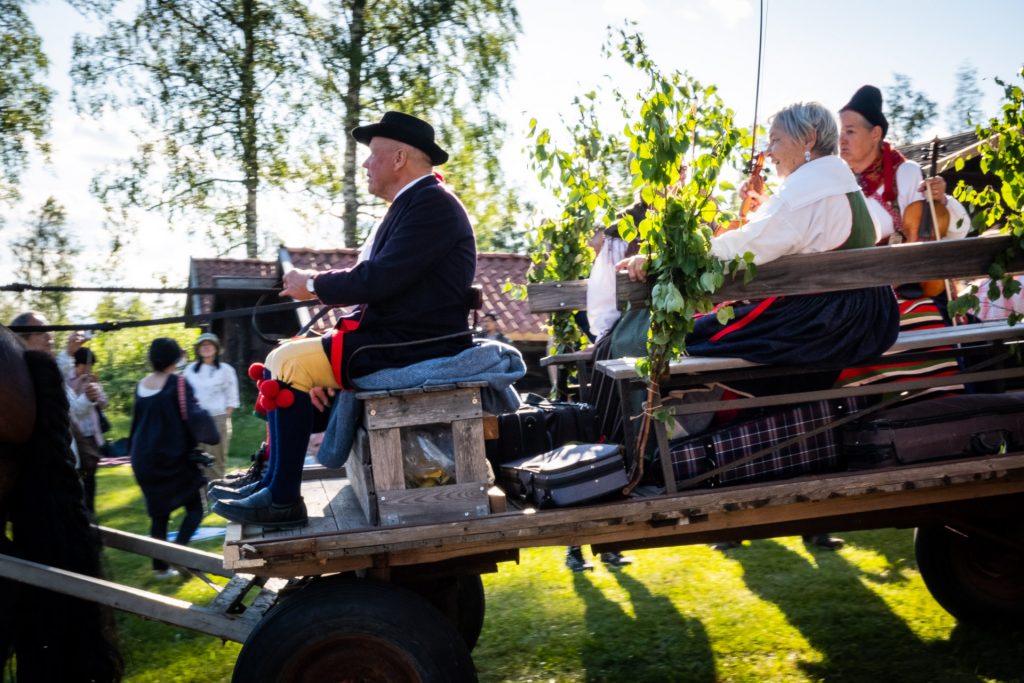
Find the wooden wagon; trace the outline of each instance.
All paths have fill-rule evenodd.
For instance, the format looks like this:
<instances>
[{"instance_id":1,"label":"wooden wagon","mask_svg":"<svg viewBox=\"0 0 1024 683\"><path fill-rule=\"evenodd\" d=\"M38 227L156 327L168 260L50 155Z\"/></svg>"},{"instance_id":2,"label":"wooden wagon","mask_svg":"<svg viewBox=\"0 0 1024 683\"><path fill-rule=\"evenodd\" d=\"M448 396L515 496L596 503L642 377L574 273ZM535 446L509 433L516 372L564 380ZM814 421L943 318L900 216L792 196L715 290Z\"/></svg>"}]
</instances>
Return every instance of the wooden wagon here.
<instances>
[{"instance_id":1,"label":"wooden wagon","mask_svg":"<svg viewBox=\"0 0 1024 683\"><path fill-rule=\"evenodd\" d=\"M302 485L311 525L299 530L266 532L257 527L229 526L222 566L205 569L235 576L219 603L233 606L217 613L235 626L204 616L212 625L187 624L178 614L207 614L190 605L154 610L111 597L114 606L245 643L236 666L235 680L321 680L330 677L394 681L475 680L470 653L483 624L484 598L480 574L495 571L501 562L517 560L519 548L588 544L605 551L884 527L916 527L917 563L934 598L960 620L1021 622L1024 601L1024 452L708 489L676 491L666 471L667 488L644 487L622 500L566 509L511 509L501 491L487 484L484 439L501 438L479 404L479 386L463 385L433 391L378 393L365 396L364 433L344 471L312 469ZM719 295L722 300L834 290L911 281L985 275L994 255L1010 245L1003 237L788 257L761 267L750 285L728 284ZM425 424L449 430L456 447L456 483L430 488L405 488L401 432ZM894 349L908 352L943 345L965 354L1011 347L1024 336L1024 326L992 323L902 334ZM671 365L673 376L698 383L735 373L777 373L781 370L730 359L684 358ZM530 303L535 312L582 309L586 290L581 282L531 286ZM892 391L891 384L747 400L751 406ZM1020 378L1024 370L1015 366L970 371L956 382ZM637 380L631 362L616 358L595 368L622 383ZM641 303L647 288L621 282L620 299ZM949 376L900 384L902 391L950 384ZM247 585L262 591L255 602L232 600ZM714 403L679 406L677 411L714 410ZM14 576L9 559L0 560L0 575ZM184 555L166 556L173 563L192 566ZM71 590L50 579L49 588Z\"/></svg>"}]
</instances>

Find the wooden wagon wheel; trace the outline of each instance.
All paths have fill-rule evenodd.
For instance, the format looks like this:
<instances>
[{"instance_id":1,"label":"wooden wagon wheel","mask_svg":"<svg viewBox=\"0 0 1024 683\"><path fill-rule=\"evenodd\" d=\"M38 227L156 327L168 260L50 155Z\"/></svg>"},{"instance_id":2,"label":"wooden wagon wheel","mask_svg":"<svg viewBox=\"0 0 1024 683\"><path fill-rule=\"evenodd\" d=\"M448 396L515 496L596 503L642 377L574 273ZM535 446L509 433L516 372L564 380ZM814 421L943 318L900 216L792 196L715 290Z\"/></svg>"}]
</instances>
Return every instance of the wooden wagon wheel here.
<instances>
[{"instance_id":1,"label":"wooden wagon wheel","mask_svg":"<svg viewBox=\"0 0 1024 683\"><path fill-rule=\"evenodd\" d=\"M477 680L468 648L451 622L423 598L401 587L368 579L333 577L317 580L283 600L258 623L242 648L233 675L235 682L272 681L286 683L314 682L323 680L362 681L369 683L459 683Z\"/></svg>"}]
</instances>

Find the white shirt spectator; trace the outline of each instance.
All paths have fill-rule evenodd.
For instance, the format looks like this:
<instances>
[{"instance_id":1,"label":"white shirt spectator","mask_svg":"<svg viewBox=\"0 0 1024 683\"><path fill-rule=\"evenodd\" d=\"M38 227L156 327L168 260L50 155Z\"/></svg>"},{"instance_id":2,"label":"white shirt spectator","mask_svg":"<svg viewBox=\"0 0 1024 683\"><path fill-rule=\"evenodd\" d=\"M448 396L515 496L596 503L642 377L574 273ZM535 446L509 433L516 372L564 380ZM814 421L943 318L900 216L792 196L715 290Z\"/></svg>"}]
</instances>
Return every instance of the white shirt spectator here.
<instances>
[{"instance_id":1,"label":"white shirt spectator","mask_svg":"<svg viewBox=\"0 0 1024 683\"><path fill-rule=\"evenodd\" d=\"M182 373L192 387L197 399L201 406L213 416L227 414L228 409L237 409L240 405L237 376L233 367L227 363L221 362L218 367L210 363L199 363L199 368L197 373L195 363L189 364Z\"/></svg>"}]
</instances>

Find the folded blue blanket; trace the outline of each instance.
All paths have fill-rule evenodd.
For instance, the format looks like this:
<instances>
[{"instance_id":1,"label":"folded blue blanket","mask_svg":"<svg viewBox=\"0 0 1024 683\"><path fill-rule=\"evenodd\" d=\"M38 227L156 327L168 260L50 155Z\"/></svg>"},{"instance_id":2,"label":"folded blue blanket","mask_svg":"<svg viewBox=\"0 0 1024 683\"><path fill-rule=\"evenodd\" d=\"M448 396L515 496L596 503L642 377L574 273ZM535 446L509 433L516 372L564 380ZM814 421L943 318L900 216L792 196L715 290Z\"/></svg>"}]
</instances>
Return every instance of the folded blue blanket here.
<instances>
[{"instance_id":1,"label":"folded blue blanket","mask_svg":"<svg viewBox=\"0 0 1024 683\"><path fill-rule=\"evenodd\" d=\"M356 379L359 391L381 391L477 381L485 381L489 383L482 393L482 406L484 410L496 414L515 412L521 403L511 384L525 374L525 364L519 351L510 345L491 340L476 340L475 345L454 356L431 359L405 367L385 369ZM324 467L340 468L348 458L362 411L362 401L356 400L354 391L340 391L335 397L330 418L317 458Z\"/></svg>"}]
</instances>

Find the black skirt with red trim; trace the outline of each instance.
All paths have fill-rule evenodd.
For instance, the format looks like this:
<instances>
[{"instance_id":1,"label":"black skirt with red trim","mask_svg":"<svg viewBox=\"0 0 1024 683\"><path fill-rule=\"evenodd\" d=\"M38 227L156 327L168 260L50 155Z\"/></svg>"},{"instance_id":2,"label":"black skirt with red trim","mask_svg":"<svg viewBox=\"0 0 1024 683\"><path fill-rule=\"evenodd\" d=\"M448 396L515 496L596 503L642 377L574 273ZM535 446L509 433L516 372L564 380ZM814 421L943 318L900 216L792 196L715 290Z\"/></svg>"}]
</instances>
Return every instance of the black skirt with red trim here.
<instances>
[{"instance_id":1,"label":"black skirt with red trim","mask_svg":"<svg viewBox=\"0 0 1024 683\"><path fill-rule=\"evenodd\" d=\"M733 303L735 317L723 326L712 313L695 320L695 330L687 338L688 355L737 357L757 363L784 365L818 365L824 368L841 369L877 357L894 343L899 331L899 309L891 286L812 295L768 298L763 300Z\"/></svg>"}]
</instances>

